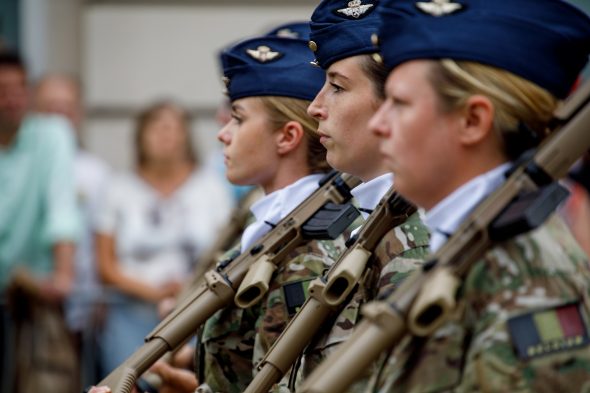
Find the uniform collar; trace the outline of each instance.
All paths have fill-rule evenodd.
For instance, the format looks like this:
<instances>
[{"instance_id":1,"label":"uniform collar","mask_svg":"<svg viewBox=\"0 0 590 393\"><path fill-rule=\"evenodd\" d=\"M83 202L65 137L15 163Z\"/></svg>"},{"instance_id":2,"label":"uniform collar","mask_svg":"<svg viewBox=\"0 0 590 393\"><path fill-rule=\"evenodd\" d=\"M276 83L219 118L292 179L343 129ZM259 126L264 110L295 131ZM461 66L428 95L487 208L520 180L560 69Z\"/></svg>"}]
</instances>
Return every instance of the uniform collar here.
<instances>
[{"instance_id":1,"label":"uniform collar","mask_svg":"<svg viewBox=\"0 0 590 393\"><path fill-rule=\"evenodd\" d=\"M364 218L366 219L369 215L369 211L373 211L384 195L393 185L393 174L388 173L377 177L367 182L362 183L351 191L352 194L358 203Z\"/></svg>"},{"instance_id":2,"label":"uniform collar","mask_svg":"<svg viewBox=\"0 0 590 393\"><path fill-rule=\"evenodd\" d=\"M248 226L243 233L241 241L241 250L243 252L249 248L259 239L273 228L276 224L293 210L319 187L319 181L325 176L322 174L315 174L306 176L283 188L266 195L253 204L250 209L256 220L256 221Z\"/></svg>"},{"instance_id":3,"label":"uniform collar","mask_svg":"<svg viewBox=\"0 0 590 393\"><path fill-rule=\"evenodd\" d=\"M505 179L505 174L511 163L505 163L489 171L474 178L460 187L440 202L426 213L425 223L429 228L432 235L430 242L430 249L433 253L437 251L457 229L459 226L477 205L487 196L500 186Z\"/></svg>"}]
</instances>

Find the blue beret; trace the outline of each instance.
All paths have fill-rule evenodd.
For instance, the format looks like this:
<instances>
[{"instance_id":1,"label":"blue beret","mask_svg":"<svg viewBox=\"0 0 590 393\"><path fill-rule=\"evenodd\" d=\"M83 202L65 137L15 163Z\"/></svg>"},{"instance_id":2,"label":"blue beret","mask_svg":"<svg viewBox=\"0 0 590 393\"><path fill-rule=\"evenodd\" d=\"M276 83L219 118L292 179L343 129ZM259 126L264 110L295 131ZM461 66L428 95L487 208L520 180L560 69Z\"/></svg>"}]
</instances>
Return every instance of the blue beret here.
<instances>
[{"instance_id":1,"label":"blue beret","mask_svg":"<svg viewBox=\"0 0 590 393\"><path fill-rule=\"evenodd\" d=\"M377 33L379 21L378 13L374 11L378 6L379 1L363 0L324 0L317 7L311 17L311 24L310 47L315 53L316 62L325 70L333 63L339 60L357 55L376 53L377 49L372 42L371 36Z\"/></svg>"},{"instance_id":2,"label":"blue beret","mask_svg":"<svg viewBox=\"0 0 590 393\"><path fill-rule=\"evenodd\" d=\"M308 21L302 22L292 22L280 25L274 28L264 35L270 36L274 36L290 38L295 38L304 40L308 41L310 36L310 25Z\"/></svg>"},{"instance_id":3,"label":"blue beret","mask_svg":"<svg viewBox=\"0 0 590 393\"><path fill-rule=\"evenodd\" d=\"M379 45L385 64L391 68L409 60L420 59L448 59L473 61L507 70L544 88L559 98L566 97L579 74L588 60L590 49L590 20L586 14L566 2L557 0L384 0L380 7Z\"/></svg>"},{"instance_id":4,"label":"blue beret","mask_svg":"<svg viewBox=\"0 0 590 393\"><path fill-rule=\"evenodd\" d=\"M322 87L325 80L325 75L323 71L309 64L313 59L313 53L309 50L307 41L299 39L263 36L243 41L223 51L220 56L227 92L231 100L253 96L280 96L312 100Z\"/></svg>"}]
</instances>

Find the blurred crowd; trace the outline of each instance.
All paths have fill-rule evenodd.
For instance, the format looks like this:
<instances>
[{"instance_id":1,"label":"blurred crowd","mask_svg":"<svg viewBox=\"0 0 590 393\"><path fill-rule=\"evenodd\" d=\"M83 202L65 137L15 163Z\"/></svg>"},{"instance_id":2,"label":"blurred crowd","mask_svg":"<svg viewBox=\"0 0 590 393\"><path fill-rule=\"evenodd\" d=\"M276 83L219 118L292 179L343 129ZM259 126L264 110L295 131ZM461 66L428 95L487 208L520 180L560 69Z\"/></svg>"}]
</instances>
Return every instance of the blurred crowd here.
<instances>
[{"instance_id":1,"label":"blurred crowd","mask_svg":"<svg viewBox=\"0 0 590 393\"><path fill-rule=\"evenodd\" d=\"M84 113L83 93L77 80L69 75L46 75L34 83L29 81L25 64L18 53L5 50L0 55L0 392L33 392L41 387L50 392L76 392L100 379L141 345L145 336L160 321L156 306L160 300L177 295L198 264L200 255L209 248L228 219L235 200L222 174L201 162L191 138L188 112L172 100L149 104L135 119L134 169L117 174L100 158L85 150L81 135Z\"/></svg>"}]
</instances>

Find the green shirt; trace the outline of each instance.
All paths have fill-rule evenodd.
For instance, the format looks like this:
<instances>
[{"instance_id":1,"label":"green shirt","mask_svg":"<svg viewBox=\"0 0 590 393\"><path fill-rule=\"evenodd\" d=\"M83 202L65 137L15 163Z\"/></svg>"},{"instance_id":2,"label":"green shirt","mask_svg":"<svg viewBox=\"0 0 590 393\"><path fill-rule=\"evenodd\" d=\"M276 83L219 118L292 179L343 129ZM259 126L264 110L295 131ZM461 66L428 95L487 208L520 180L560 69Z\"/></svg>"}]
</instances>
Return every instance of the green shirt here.
<instances>
[{"instance_id":1,"label":"green shirt","mask_svg":"<svg viewBox=\"0 0 590 393\"><path fill-rule=\"evenodd\" d=\"M30 116L24 120L13 142L8 146L0 146L0 291L5 288L15 267L23 266L33 273L42 276L53 270L52 247L57 243L63 241L76 241L80 224L75 197L73 163L75 148L73 132L67 122L60 117L48 116Z\"/></svg>"}]
</instances>

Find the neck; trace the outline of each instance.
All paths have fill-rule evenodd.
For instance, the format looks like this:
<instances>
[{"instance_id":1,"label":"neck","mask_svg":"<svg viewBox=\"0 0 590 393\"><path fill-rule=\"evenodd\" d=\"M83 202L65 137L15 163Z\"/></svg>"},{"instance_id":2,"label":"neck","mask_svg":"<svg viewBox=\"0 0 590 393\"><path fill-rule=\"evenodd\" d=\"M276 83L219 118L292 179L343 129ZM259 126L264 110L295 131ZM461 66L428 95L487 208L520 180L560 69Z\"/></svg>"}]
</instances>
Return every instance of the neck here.
<instances>
[{"instance_id":1,"label":"neck","mask_svg":"<svg viewBox=\"0 0 590 393\"><path fill-rule=\"evenodd\" d=\"M434 191L420 206L424 207L427 211L431 209L462 186L475 178L497 167L506 162L506 159L501 159L499 156L497 159L485 161L479 160L466 164L453 176L445 177L446 187L438 192Z\"/></svg>"},{"instance_id":2,"label":"neck","mask_svg":"<svg viewBox=\"0 0 590 393\"><path fill-rule=\"evenodd\" d=\"M358 177L361 181L365 183L370 181L380 176L389 172L383 160L374 161L374 165L366 168L362 172L357 172L353 173L354 171L348 172L352 175Z\"/></svg>"},{"instance_id":3,"label":"neck","mask_svg":"<svg viewBox=\"0 0 590 393\"><path fill-rule=\"evenodd\" d=\"M287 168L287 166L283 166L278 169L273 178L269 181L261 185L266 195L283 188L289 185L310 174L310 170L306 167L302 167L294 166L291 168Z\"/></svg>"}]
</instances>

